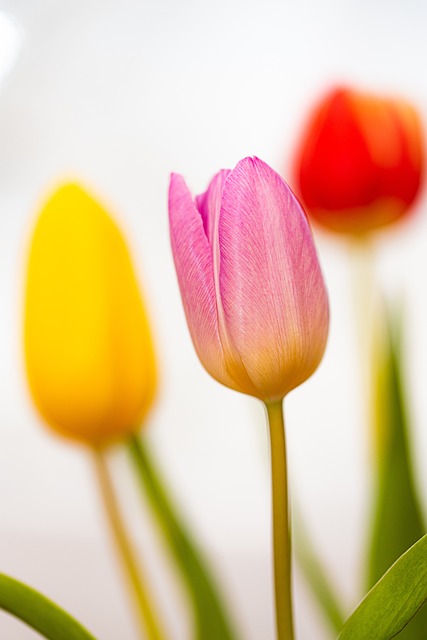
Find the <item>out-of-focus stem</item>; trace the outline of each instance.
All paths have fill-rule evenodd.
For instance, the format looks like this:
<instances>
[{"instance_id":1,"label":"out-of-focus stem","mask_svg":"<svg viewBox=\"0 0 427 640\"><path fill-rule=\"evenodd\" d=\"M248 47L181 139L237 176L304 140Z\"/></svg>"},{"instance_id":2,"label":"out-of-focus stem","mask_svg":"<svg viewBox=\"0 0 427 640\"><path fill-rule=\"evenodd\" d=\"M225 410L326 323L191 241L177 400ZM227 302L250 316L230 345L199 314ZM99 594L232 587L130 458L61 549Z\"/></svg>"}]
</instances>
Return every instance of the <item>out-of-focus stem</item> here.
<instances>
[{"instance_id":1,"label":"out-of-focus stem","mask_svg":"<svg viewBox=\"0 0 427 640\"><path fill-rule=\"evenodd\" d=\"M372 244L369 238L362 237L351 240L350 249L350 261L353 295L353 311L355 319L356 342L359 359L359 372L361 389L363 394L363 420L366 425L375 422L375 418L371 411L375 404L372 368L374 360L373 355L373 349L376 348L375 340L380 333L378 307L378 300L375 271L374 254Z\"/></svg>"},{"instance_id":2,"label":"out-of-focus stem","mask_svg":"<svg viewBox=\"0 0 427 640\"><path fill-rule=\"evenodd\" d=\"M353 294L354 299L353 304L354 313L356 320L356 328L359 348L361 348L361 356L364 360L363 365L363 372L365 372L367 364L369 361L367 357L370 352L370 348L372 337L372 324L374 316L375 304L375 292L376 288L375 281L374 256L373 249L370 239L362 238L351 239L350 249L351 271Z\"/></svg>"},{"instance_id":3,"label":"out-of-focus stem","mask_svg":"<svg viewBox=\"0 0 427 640\"><path fill-rule=\"evenodd\" d=\"M200 550L192 539L177 511L163 483L155 462L145 441L135 434L130 436L128 443L128 448L140 484L143 489L165 539L186 584L193 604L195 626L194 631L194 640L236 640L236 634L228 617L226 609L214 580Z\"/></svg>"},{"instance_id":4,"label":"out-of-focus stem","mask_svg":"<svg viewBox=\"0 0 427 640\"><path fill-rule=\"evenodd\" d=\"M274 556L274 571L276 615L277 640L293 640L294 636L293 629L292 599L291 586L291 547L286 454L283 408L283 401L277 401L266 404L270 438L272 481L273 540Z\"/></svg>"},{"instance_id":5,"label":"out-of-focus stem","mask_svg":"<svg viewBox=\"0 0 427 640\"><path fill-rule=\"evenodd\" d=\"M94 464L100 490L114 539L125 571L134 596L143 636L151 640L164 640L165 636L160 630L160 626L157 621L145 579L135 557L135 553L127 534L126 529L122 520L117 500L104 452L94 448L93 453Z\"/></svg>"}]
</instances>

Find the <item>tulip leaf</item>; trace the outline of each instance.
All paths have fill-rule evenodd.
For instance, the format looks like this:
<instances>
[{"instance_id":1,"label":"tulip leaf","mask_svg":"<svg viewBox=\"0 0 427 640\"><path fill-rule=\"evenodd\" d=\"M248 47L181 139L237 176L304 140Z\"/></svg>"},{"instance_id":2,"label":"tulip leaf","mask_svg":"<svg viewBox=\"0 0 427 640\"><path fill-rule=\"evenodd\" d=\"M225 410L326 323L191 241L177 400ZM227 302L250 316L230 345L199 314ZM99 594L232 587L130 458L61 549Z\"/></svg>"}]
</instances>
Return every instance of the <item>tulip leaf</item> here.
<instances>
[{"instance_id":1,"label":"tulip leaf","mask_svg":"<svg viewBox=\"0 0 427 640\"><path fill-rule=\"evenodd\" d=\"M339 636L339 640L389 640L399 634L413 617L415 621L422 612L415 616L427 599L427 534L400 557L365 597L346 622ZM418 640L426 637L426 629L425 625L418 633Z\"/></svg>"},{"instance_id":2,"label":"tulip leaf","mask_svg":"<svg viewBox=\"0 0 427 640\"><path fill-rule=\"evenodd\" d=\"M197 640L235 640L236 636L214 580L202 555L179 516L160 478L156 467L145 443L135 435L128 442L129 451L141 486L144 490L154 515L186 586L193 606L195 627L194 636Z\"/></svg>"},{"instance_id":3,"label":"tulip leaf","mask_svg":"<svg viewBox=\"0 0 427 640\"><path fill-rule=\"evenodd\" d=\"M402 354L400 332L396 318L387 310L384 315L384 326L380 340L380 350L377 344L377 358L374 363L376 404L375 423L377 438L376 491L371 538L369 548L368 587L372 586L384 573L400 555L427 532L419 504L418 494L413 474L410 446L410 432L403 376ZM427 635L427 607L421 614L415 618L402 635L402 640L416 640Z\"/></svg>"},{"instance_id":4,"label":"tulip leaf","mask_svg":"<svg viewBox=\"0 0 427 640\"><path fill-rule=\"evenodd\" d=\"M40 593L24 584L4 574L0 574L0 608L25 623L46 638L50 640L95 640L95 638L67 613Z\"/></svg>"},{"instance_id":5,"label":"tulip leaf","mask_svg":"<svg viewBox=\"0 0 427 640\"><path fill-rule=\"evenodd\" d=\"M345 618L342 605L334 587L326 571L310 537L308 530L300 514L297 512L294 516L294 547L298 563L327 622L334 633L338 633L343 626Z\"/></svg>"}]
</instances>

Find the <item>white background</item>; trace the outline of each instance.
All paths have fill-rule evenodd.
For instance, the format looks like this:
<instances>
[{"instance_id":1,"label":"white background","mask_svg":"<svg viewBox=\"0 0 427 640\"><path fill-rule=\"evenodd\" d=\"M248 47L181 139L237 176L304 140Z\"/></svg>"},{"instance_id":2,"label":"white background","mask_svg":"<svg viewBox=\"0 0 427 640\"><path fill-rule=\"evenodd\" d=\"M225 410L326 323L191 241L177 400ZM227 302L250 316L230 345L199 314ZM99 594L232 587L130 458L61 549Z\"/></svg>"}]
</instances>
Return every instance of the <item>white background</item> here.
<instances>
[{"instance_id":1,"label":"white background","mask_svg":"<svg viewBox=\"0 0 427 640\"><path fill-rule=\"evenodd\" d=\"M405 94L427 118L427 8L420 0L281 0L214 0L143 0L2 0L0 10L0 569L34 585L69 609L103 640L136 639L92 476L90 457L80 448L52 436L35 415L26 391L21 344L23 279L26 246L34 214L50 188L66 177L77 178L101 198L120 223L129 241L151 313L161 371L161 389L146 431L170 486L204 546L227 593L245 639L266 640L274 637L271 587L268 452L262 409L256 402L224 388L209 378L195 356L185 323L169 247L166 202L169 172L182 172L195 193L202 191L220 167L233 167L243 156L257 154L291 181L291 160L301 123L312 101L333 83L344 82L373 91ZM330 295L332 320L326 357L314 377L290 396L286 404L292 491L316 539L316 543L350 610L360 595L360 569L369 503L369 450L353 339L354 321L346 247L317 232L319 252ZM427 412L424 383L427 374L426 235L425 198L421 198L411 223L381 235L377 248L379 278L390 294L405 299L408 357L417 468L427 504ZM116 454L113 460L129 520L175 639L188 640L189 634L177 585L169 580L160 545L133 486L124 455ZM329 638L298 580L297 623L299 640ZM35 634L0 614L0 637L9 640L32 638Z\"/></svg>"}]
</instances>

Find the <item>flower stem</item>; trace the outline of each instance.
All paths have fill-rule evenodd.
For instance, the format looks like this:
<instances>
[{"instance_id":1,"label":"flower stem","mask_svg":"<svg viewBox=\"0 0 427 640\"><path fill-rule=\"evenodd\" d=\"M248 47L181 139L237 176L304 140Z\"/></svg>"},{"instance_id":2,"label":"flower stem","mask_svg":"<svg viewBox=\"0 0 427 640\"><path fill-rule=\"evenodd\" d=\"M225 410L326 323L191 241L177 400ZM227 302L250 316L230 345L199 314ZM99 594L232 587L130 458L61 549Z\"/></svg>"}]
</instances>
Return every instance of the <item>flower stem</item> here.
<instances>
[{"instance_id":1,"label":"flower stem","mask_svg":"<svg viewBox=\"0 0 427 640\"><path fill-rule=\"evenodd\" d=\"M375 339L375 333L378 329L378 293L376 285L375 262L374 249L369 239L363 237L352 240L349 246L350 252L350 264L353 295L353 315L355 319L355 334L360 367L359 377L364 400L363 411L364 424L369 424L372 418L371 411L373 382L372 377L372 355ZM383 334L383 328L380 333Z\"/></svg>"},{"instance_id":2,"label":"flower stem","mask_svg":"<svg viewBox=\"0 0 427 640\"><path fill-rule=\"evenodd\" d=\"M194 609L194 640L235 640L236 636L233 629L214 579L200 550L190 535L161 479L156 463L145 440L134 434L128 440L128 448L138 479L169 548L188 590Z\"/></svg>"},{"instance_id":3,"label":"flower stem","mask_svg":"<svg viewBox=\"0 0 427 640\"><path fill-rule=\"evenodd\" d=\"M274 570L276 613L277 640L293 640L294 636L293 627L291 586L291 551L286 455L286 449L282 400L269 403L266 403L270 440L272 476L273 543L274 547Z\"/></svg>"},{"instance_id":4,"label":"flower stem","mask_svg":"<svg viewBox=\"0 0 427 640\"><path fill-rule=\"evenodd\" d=\"M117 500L104 452L99 449L93 448L93 456L95 469L102 498L119 554L133 592L143 636L151 640L163 640L164 635L160 632L160 628L153 611L153 607L148 592L144 577L137 563L134 550L128 537L120 512Z\"/></svg>"}]
</instances>

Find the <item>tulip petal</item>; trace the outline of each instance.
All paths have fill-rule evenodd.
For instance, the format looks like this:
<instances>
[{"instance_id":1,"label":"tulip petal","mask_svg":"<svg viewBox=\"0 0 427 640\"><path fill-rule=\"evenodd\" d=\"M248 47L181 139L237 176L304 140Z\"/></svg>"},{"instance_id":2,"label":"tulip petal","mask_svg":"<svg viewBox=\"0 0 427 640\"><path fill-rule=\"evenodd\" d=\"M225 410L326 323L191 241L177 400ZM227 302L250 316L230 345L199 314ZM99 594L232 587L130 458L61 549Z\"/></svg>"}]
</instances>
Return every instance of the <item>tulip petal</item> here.
<instances>
[{"instance_id":1,"label":"tulip petal","mask_svg":"<svg viewBox=\"0 0 427 640\"><path fill-rule=\"evenodd\" d=\"M319 208L340 212L345 209L355 206L367 206L375 199L378 176L377 166L374 164L369 146L358 121L355 105L351 101L351 97L346 90L338 89L331 94L314 115L301 148L299 165L299 180L302 197L309 209Z\"/></svg>"},{"instance_id":2,"label":"tulip petal","mask_svg":"<svg viewBox=\"0 0 427 640\"><path fill-rule=\"evenodd\" d=\"M203 194L196 196L196 204L203 220L203 225L211 247L214 245L214 240L218 222L221 205L222 195L225 182L231 170L226 169L218 172L211 181L207 189Z\"/></svg>"},{"instance_id":3,"label":"tulip petal","mask_svg":"<svg viewBox=\"0 0 427 640\"><path fill-rule=\"evenodd\" d=\"M170 182L169 197L169 212L172 249L184 307L189 328L196 351L201 361L210 374L223 384L230 385L230 380L225 370L222 346L218 330L217 310L213 269L212 252L207 236L204 230L202 217L182 176L172 173Z\"/></svg>"},{"instance_id":4,"label":"tulip petal","mask_svg":"<svg viewBox=\"0 0 427 640\"><path fill-rule=\"evenodd\" d=\"M400 152L398 161L390 168L387 176L388 181L383 190L391 196L402 200L404 209L410 206L418 195L423 174L424 157L423 146L423 133L420 119L414 108L409 104L402 101L389 101L389 107L391 115L395 122L395 126L400 145Z\"/></svg>"},{"instance_id":5,"label":"tulip petal","mask_svg":"<svg viewBox=\"0 0 427 640\"><path fill-rule=\"evenodd\" d=\"M329 229L358 236L387 225L407 214L419 192L424 170L423 132L419 116L411 105L401 100L389 99L361 93L345 88L338 88L328 93L312 114L300 144L296 160L296 176L301 196L313 217Z\"/></svg>"},{"instance_id":6,"label":"tulip petal","mask_svg":"<svg viewBox=\"0 0 427 640\"><path fill-rule=\"evenodd\" d=\"M153 346L146 314L128 249L119 228L101 204L77 184L65 184L55 191L43 207L32 234L27 269L25 300L25 348L27 375L33 398L42 416L55 430L75 439L98 445L126 436L138 426L151 406L154 395L156 378Z\"/></svg>"},{"instance_id":7,"label":"tulip petal","mask_svg":"<svg viewBox=\"0 0 427 640\"><path fill-rule=\"evenodd\" d=\"M228 176L224 188L219 223L219 285L227 332L261 398L274 399L282 396L308 378L320 362L325 346L328 327L328 307L327 296L309 225L303 209L290 189L277 173L258 158L244 158Z\"/></svg>"}]
</instances>

